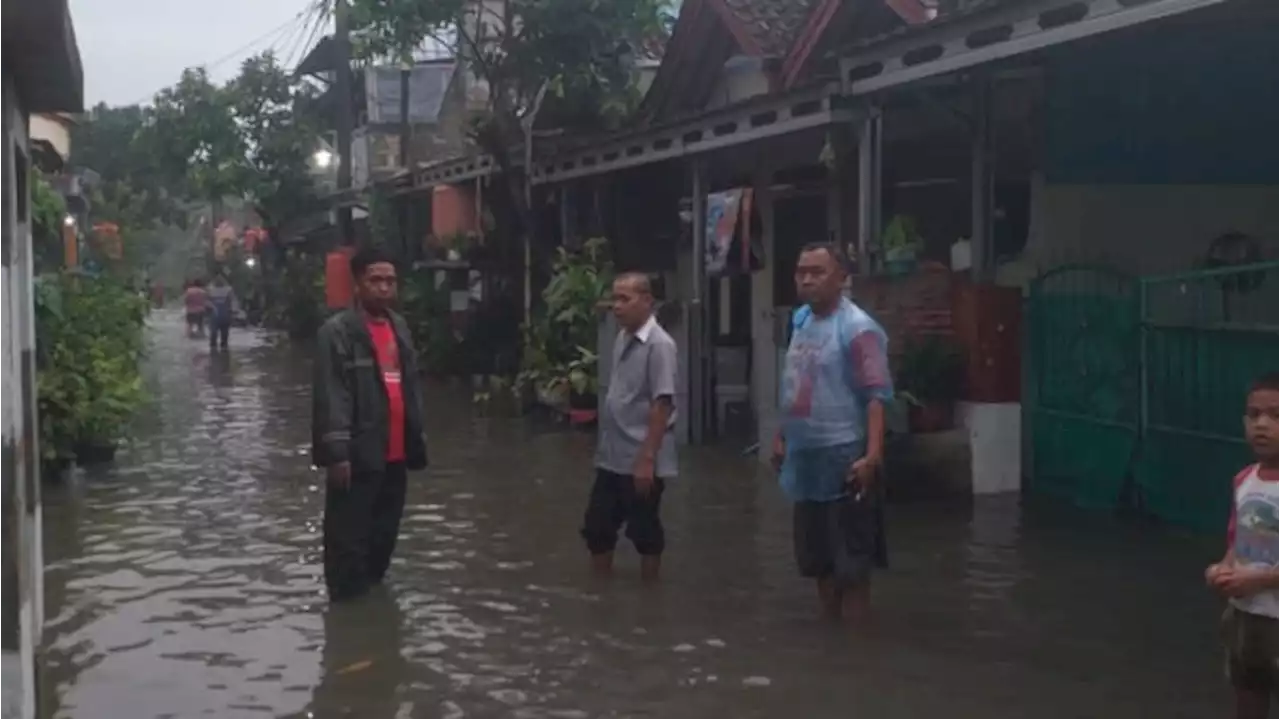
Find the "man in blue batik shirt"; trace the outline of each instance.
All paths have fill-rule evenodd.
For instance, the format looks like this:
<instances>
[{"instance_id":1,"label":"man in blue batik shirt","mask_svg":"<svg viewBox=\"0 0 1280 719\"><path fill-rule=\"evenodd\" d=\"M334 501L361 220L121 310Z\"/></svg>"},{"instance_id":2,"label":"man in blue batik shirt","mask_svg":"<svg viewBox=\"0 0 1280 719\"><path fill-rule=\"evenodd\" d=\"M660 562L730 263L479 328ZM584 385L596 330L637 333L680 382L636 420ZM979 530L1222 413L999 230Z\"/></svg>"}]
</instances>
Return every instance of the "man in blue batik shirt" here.
<instances>
[{"instance_id":1,"label":"man in blue batik shirt","mask_svg":"<svg viewBox=\"0 0 1280 719\"><path fill-rule=\"evenodd\" d=\"M794 548L801 575L815 580L824 612L834 618L844 617L856 621L867 612L872 568L887 566L882 514L883 489L878 479L883 458L885 404L894 396L887 358L887 339L879 324L842 294L846 269L839 248L830 244L811 244L800 250L795 277L798 295L805 304L795 312L783 376L781 404L782 422L773 447L773 461L784 493L794 502Z\"/></svg>"}]
</instances>

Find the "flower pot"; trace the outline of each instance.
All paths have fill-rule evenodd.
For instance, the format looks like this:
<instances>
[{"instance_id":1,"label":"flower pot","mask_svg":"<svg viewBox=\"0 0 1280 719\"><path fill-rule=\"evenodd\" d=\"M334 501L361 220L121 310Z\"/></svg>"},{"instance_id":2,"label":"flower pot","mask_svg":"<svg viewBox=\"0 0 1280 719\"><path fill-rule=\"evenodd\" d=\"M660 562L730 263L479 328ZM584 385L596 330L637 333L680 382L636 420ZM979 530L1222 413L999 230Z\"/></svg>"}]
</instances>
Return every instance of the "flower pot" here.
<instances>
[{"instance_id":1,"label":"flower pot","mask_svg":"<svg viewBox=\"0 0 1280 719\"><path fill-rule=\"evenodd\" d=\"M908 410L908 423L911 433L927 433L943 431L950 429L954 426L954 403L947 401L928 401L921 404L912 404Z\"/></svg>"},{"instance_id":2,"label":"flower pot","mask_svg":"<svg viewBox=\"0 0 1280 719\"><path fill-rule=\"evenodd\" d=\"M99 440L87 440L76 445L74 449L76 462L79 467L110 463L114 460L117 449L116 443Z\"/></svg>"}]
</instances>

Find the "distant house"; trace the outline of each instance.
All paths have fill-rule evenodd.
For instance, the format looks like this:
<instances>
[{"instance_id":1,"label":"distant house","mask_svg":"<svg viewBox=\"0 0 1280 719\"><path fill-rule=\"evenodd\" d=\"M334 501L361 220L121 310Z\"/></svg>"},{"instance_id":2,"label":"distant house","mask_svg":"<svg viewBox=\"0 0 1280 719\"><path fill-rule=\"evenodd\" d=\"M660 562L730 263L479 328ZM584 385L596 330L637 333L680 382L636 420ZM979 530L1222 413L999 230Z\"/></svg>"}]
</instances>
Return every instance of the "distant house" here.
<instances>
[{"instance_id":1,"label":"distant house","mask_svg":"<svg viewBox=\"0 0 1280 719\"><path fill-rule=\"evenodd\" d=\"M414 163L454 156L463 151L466 145L466 123L462 83L463 73L457 73L457 63L450 59L417 63L411 71L409 81L410 162ZM401 170L401 97L402 81L400 68L393 66L366 67L357 82L363 87L365 101L358 116L357 128L353 134L353 183L357 188Z\"/></svg>"},{"instance_id":2,"label":"distant house","mask_svg":"<svg viewBox=\"0 0 1280 719\"><path fill-rule=\"evenodd\" d=\"M3 34L3 218L3 308L1 333L3 340L3 466L0 470L3 493L3 612L0 642L3 652L3 718L40 716L36 671L43 621L42 513L40 495L40 456L35 389L35 345L30 177L38 149L31 136L42 123L33 117L42 113L66 113L83 111L83 77L75 35L66 0L5 0Z\"/></svg>"}]
</instances>

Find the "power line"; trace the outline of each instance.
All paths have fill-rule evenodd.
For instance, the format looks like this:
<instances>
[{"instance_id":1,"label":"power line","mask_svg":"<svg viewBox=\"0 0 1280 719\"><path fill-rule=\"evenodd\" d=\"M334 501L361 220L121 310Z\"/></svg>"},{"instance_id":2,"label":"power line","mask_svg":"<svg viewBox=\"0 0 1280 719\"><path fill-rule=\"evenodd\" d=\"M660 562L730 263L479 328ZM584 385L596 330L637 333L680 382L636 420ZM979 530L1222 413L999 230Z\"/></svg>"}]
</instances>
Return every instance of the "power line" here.
<instances>
[{"instance_id":1,"label":"power line","mask_svg":"<svg viewBox=\"0 0 1280 719\"><path fill-rule=\"evenodd\" d=\"M286 59L284 67L295 70L297 66L315 46L317 37L324 26L327 16L325 12L325 0L321 0L314 6L314 13L309 23L305 23L299 38L301 42L295 46Z\"/></svg>"},{"instance_id":2,"label":"power line","mask_svg":"<svg viewBox=\"0 0 1280 719\"><path fill-rule=\"evenodd\" d=\"M309 12L310 8L306 8L284 23L263 35L230 52L213 62L202 65L207 71L213 69L231 60L241 56L265 40L274 36L283 36L290 26L293 26ZM278 42L279 38L272 42L272 47Z\"/></svg>"},{"instance_id":3,"label":"power line","mask_svg":"<svg viewBox=\"0 0 1280 719\"><path fill-rule=\"evenodd\" d=\"M208 71L216 68L231 60L241 57L248 51L271 39L273 47L285 33L292 27L296 28L297 24L305 18L309 13L314 12L320 3L309 2L307 6L286 21L230 52L210 62L193 65L188 67L200 67ZM134 105L140 104L153 98L157 90L129 104Z\"/></svg>"}]
</instances>

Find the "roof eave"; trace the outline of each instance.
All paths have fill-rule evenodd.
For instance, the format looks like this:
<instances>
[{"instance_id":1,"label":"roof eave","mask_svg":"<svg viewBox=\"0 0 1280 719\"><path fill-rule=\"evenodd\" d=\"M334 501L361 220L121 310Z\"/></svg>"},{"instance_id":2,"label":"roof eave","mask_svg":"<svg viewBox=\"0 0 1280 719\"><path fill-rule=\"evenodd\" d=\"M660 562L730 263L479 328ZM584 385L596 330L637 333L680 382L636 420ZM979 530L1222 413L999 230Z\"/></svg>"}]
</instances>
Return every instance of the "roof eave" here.
<instances>
[{"instance_id":1,"label":"roof eave","mask_svg":"<svg viewBox=\"0 0 1280 719\"><path fill-rule=\"evenodd\" d=\"M74 27L66 1L6 0L4 8L3 33L5 72L13 77L26 113L82 112L84 108L83 70Z\"/></svg>"}]
</instances>

